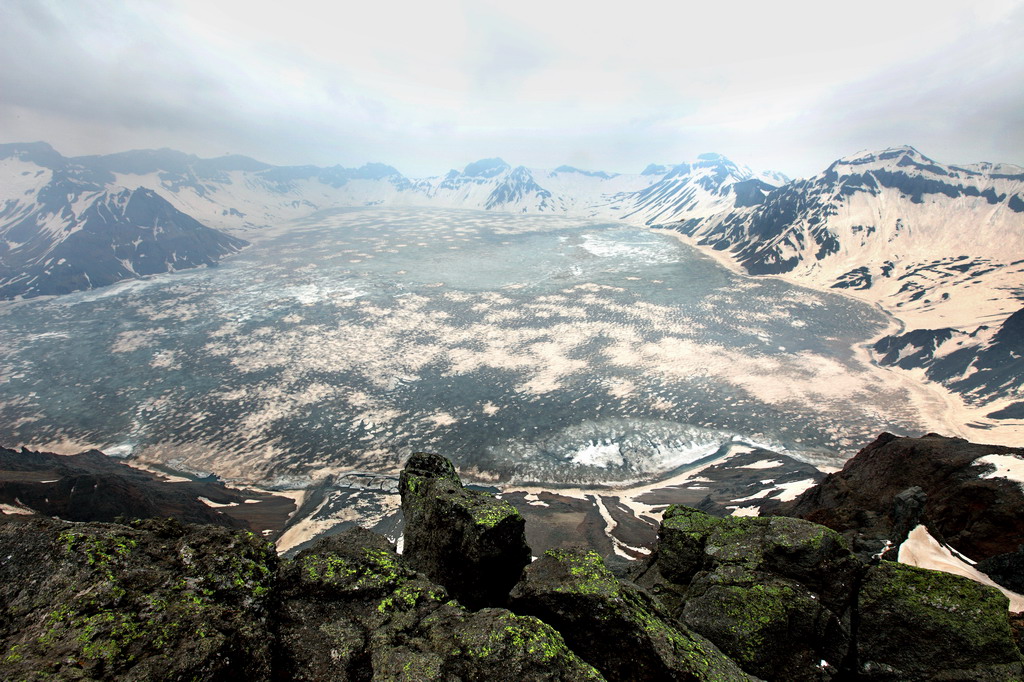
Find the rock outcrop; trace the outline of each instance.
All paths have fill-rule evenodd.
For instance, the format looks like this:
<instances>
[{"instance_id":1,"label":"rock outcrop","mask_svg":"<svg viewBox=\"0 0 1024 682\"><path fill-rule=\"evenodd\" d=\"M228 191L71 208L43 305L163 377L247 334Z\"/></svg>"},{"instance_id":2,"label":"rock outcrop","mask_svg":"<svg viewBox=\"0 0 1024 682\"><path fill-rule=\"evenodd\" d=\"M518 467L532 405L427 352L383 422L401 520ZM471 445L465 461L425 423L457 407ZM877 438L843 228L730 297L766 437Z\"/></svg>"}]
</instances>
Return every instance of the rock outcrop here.
<instances>
[{"instance_id":1,"label":"rock outcrop","mask_svg":"<svg viewBox=\"0 0 1024 682\"><path fill-rule=\"evenodd\" d=\"M901 438L885 432L846 463L842 471L834 473L790 503L781 504L771 513L810 520L841 532L851 541L853 549L866 558L890 546L897 548L917 523L926 525L930 534L976 562L1015 552L1024 542L1024 487L998 472L996 462L1024 462L1024 448L977 444L961 439L929 434L920 438Z\"/></svg>"},{"instance_id":2,"label":"rock outcrop","mask_svg":"<svg viewBox=\"0 0 1024 682\"><path fill-rule=\"evenodd\" d=\"M559 633L539 619L489 607L473 613L449 598L446 590L410 568L384 538L362 529L353 529L338 536L326 538L284 565L279 578L277 629L279 639L277 678L291 680L533 680L600 680L600 676L568 649Z\"/></svg>"},{"instance_id":3,"label":"rock outcrop","mask_svg":"<svg viewBox=\"0 0 1024 682\"><path fill-rule=\"evenodd\" d=\"M1024 673L1006 615L1007 599L999 591L962 577L874 559L869 565L853 555L840 533L808 521L779 517L713 517L691 508L671 507L663 519L657 552L636 571L635 580L658 598L672 615L716 645L747 672L768 680L1011 680Z\"/></svg>"},{"instance_id":4,"label":"rock outcrop","mask_svg":"<svg viewBox=\"0 0 1024 682\"><path fill-rule=\"evenodd\" d=\"M849 655L852 602L861 566L837 533L819 525L795 519L747 517L717 518L691 508L671 507L664 514L657 553L637 572L637 582L657 595L673 615L708 638L750 672L767 680L821 680L824 671L840 671Z\"/></svg>"},{"instance_id":5,"label":"rock outcrop","mask_svg":"<svg viewBox=\"0 0 1024 682\"><path fill-rule=\"evenodd\" d=\"M471 608L502 604L530 560L531 554L525 538L525 521L514 506L487 493L464 488L451 462L442 456L429 453L413 453L401 475L399 486L405 519L404 554L412 566L443 586L462 603Z\"/></svg>"},{"instance_id":6,"label":"rock outcrop","mask_svg":"<svg viewBox=\"0 0 1024 682\"><path fill-rule=\"evenodd\" d=\"M636 682L657 682L663 680L702 680L739 681L752 679L710 642L679 624L660 607L649 594L633 585L616 579L594 551L581 550L550 550L527 568L511 596L511 607L518 612L533 614L565 634L570 647L599 670L610 680L630 680Z\"/></svg>"},{"instance_id":7,"label":"rock outcrop","mask_svg":"<svg viewBox=\"0 0 1024 682\"><path fill-rule=\"evenodd\" d=\"M1006 615L1006 599L996 590L962 577L882 560L866 573L858 598L857 656L860 680L959 680L975 682L1022 679L1023 672Z\"/></svg>"},{"instance_id":8,"label":"rock outcrop","mask_svg":"<svg viewBox=\"0 0 1024 682\"><path fill-rule=\"evenodd\" d=\"M167 521L144 521L131 524L77 524L46 519L0 522L0 680L156 680L269 679L273 646L266 634L270 628L272 588L278 560L272 546L250 533Z\"/></svg>"}]
</instances>

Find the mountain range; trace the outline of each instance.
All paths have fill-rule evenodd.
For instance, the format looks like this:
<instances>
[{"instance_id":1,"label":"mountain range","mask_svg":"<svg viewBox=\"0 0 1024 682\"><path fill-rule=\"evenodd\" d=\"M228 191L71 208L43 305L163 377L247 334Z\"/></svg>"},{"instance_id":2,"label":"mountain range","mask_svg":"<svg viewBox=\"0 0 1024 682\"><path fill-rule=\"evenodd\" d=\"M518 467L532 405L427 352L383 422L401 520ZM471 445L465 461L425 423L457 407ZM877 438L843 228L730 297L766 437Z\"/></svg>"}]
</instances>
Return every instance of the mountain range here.
<instances>
[{"instance_id":1,"label":"mountain range","mask_svg":"<svg viewBox=\"0 0 1024 682\"><path fill-rule=\"evenodd\" d=\"M882 306L903 326L876 343L873 350L879 363L922 373L988 410L974 420L1024 420L1024 350L1019 332L1024 294L1024 167L994 163L944 165L907 146L854 154L835 161L814 177L792 180L777 172L757 172L717 154L703 154L690 164L650 165L635 175L584 170L564 165L550 170L513 166L498 158L484 159L437 177L414 179L385 164L371 163L358 168L271 165L240 155L207 159L167 149L134 151L98 156L65 157L45 143L0 144L0 298L26 298L91 288L126 279L212 264L246 246L245 238L329 208L379 205L440 207L509 212L571 215L667 229L733 268L752 275L782 276L813 287L834 289Z\"/></svg>"}]
</instances>

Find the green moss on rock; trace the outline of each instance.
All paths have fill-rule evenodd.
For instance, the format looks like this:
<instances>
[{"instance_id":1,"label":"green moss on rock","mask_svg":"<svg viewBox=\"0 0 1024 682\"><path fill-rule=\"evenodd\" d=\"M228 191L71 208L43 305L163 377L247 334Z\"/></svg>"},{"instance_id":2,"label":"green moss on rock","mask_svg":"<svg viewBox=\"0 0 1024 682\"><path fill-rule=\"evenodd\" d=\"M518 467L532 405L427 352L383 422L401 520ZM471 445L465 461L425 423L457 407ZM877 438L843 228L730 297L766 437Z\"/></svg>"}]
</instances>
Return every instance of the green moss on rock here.
<instances>
[{"instance_id":1,"label":"green moss on rock","mask_svg":"<svg viewBox=\"0 0 1024 682\"><path fill-rule=\"evenodd\" d=\"M862 672L889 668L908 678L939 668L961 671L950 679L1019 679L1012 676L1022 674L1007 615L1007 598L997 590L963 577L891 562L884 561L869 570L860 594L859 609L861 622L860 653ZM1007 673L1006 665L1015 672Z\"/></svg>"}]
</instances>

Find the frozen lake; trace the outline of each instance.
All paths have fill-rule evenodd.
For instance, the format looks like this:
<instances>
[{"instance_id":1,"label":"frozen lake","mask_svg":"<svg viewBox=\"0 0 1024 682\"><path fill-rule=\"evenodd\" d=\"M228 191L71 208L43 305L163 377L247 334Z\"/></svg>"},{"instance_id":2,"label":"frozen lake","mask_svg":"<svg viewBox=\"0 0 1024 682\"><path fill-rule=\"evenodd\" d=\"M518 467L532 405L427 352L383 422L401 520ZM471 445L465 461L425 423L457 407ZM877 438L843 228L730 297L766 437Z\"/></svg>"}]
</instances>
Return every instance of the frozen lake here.
<instances>
[{"instance_id":1,"label":"frozen lake","mask_svg":"<svg viewBox=\"0 0 1024 682\"><path fill-rule=\"evenodd\" d=\"M179 467L267 485L290 485L350 468L394 472L408 452L433 449L451 457L476 480L588 483L647 479L738 440L785 450L820 463L838 463L883 430L916 434L924 430L904 389L859 359L853 349L886 328L884 315L867 305L775 280L740 278L671 237L631 227L576 219L440 210L368 208L327 212L268 236L217 268L183 272L53 299L3 304L0 316L0 444L61 447L93 445Z\"/></svg>"}]
</instances>

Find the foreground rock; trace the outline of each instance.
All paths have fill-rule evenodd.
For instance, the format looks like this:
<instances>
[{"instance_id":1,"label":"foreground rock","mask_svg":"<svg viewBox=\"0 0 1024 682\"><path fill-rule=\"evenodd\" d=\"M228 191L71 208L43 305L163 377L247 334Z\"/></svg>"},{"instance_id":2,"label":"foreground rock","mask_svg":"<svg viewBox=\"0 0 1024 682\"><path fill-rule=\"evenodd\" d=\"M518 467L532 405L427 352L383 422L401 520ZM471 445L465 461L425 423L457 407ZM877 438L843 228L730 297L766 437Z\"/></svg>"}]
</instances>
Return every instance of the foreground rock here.
<instances>
[{"instance_id":1,"label":"foreground rock","mask_svg":"<svg viewBox=\"0 0 1024 682\"><path fill-rule=\"evenodd\" d=\"M187 526L174 522L143 521L130 525L104 524L75 524L43 519L0 523L0 678L10 680L69 679L148 680L268 679L271 671L270 598L277 558L272 546L248 533L207 526Z\"/></svg>"},{"instance_id":2,"label":"foreground rock","mask_svg":"<svg viewBox=\"0 0 1024 682\"><path fill-rule=\"evenodd\" d=\"M405 531L419 554L416 560L398 555L384 538L359 528L325 539L291 559L278 559L271 544L246 531L151 520L123 524L75 523L38 517L0 519L0 679L23 680L533 680L843 680L1021 680L1024 672L1007 615L1007 601L998 591L963 578L885 562L861 563L839 533L805 520L781 517L713 517L695 509L673 506L666 512L656 553L635 572L639 585L614 578L597 554L585 550L553 549L527 568L521 518L493 497L463 488L449 461L425 453L412 458L400 481L410 511ZM448 590L418 565L450 583Z\"/></svg>"},{"instance_id":3,"label":"foreground rock","mask_svg":"<svg viewBox=\"0 0 1024 682\"><path fill-rule=\"evenodd\" d=\"M485 609L472 613L450 599L444 589L408 567L383 538L360 528L323 540L300 554L281 571L278 623L280 642L278 678L293 680L566 680L600 680L600 676L567 648L560 634L540 620L501 609Z\"/></svg>"},{"instance_id":4,"label":"foreground rock","mask_svg":"<svg viewBox=\"0 0 1024 682\"><path fill-rule=\"evenodd\" d=\"M1006 598L996 590L959 576L883 561L868 571L859 594L857 643L858 663L861 679L878 680L957 680L980 682L1024 679L1024 673L1006 614Z\"/></svg>"},{"instance_id":5,"label":"foreground rock","mask_svg":"<svg viewBox=\"0 0 1024 682\"><path fill-rule=\"evenodd\" d=\"M511 596L511 607L518 612L533 614L565 633L569 646L610 680L653 682L664 680L701 680L740 681L752 679L707 640L683 627L662 610L647 593L630 584L617 580L605 567L600 557L594 551L580 550L551 550L527 568Z\"/></svg>"},{"instance_id":6,"label":"foreground rock","mask_svg":"<svg viewBox=\"0 0 1024 682\"><path fill-rule=\"evenodd\" d=\"M471 608L502 604L532 556L525 539L525 520L512 505L489 494L464 488L451 462L442 456L429 453L413 453L401 475L399 486L405 520L404 554L412 566L443 586L462 603Z\"/></svg>"},{"instance_id":7,"label":"foreground rock","mask_svg":"<svg viewBox=\"0 0 1024 682\"><path fill-rule=\"evenodd\" d=\"M747 672L769 680L1012 680L1024 677L1024 668L1010 632L1006 598L997 590L962 577L885 562L863 563L848 548L845 539L832 529L798 519L775 517L712 517L696 509L673 507L666 511L657 552L635 573L638 584L649 589L674 616L712 642Z\"/></svg>"},{"instance_id":8,"label":"foreground rock","mask_svg":"<svg viewBox=\"0 0 1024 682\"><path fill-rule=\"evenodd\" d=\"M637 583L653 591L675 616L709 639L751 673L767 679L792 680L817 680L828 671L840 671L849 654L851 605L861 563L851 554L838 534L822 526L795 519L746 517L717 518L691 508L670 507L664 515L657 553L637 573Z\"/></svg>"}]
</instances>

